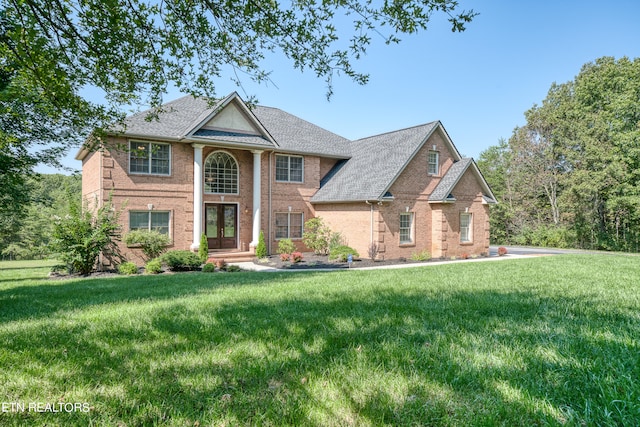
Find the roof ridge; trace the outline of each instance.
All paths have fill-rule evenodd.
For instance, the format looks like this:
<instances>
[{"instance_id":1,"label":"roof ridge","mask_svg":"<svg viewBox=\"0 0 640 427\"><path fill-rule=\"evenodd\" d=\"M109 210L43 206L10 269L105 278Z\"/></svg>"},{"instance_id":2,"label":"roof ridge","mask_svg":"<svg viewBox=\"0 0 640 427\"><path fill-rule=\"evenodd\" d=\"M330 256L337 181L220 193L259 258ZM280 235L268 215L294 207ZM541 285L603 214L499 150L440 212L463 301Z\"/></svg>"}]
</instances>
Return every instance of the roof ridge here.
<instances>
[{"instance_id":1,"label":"roof ridge","mask_svg":"<svg viewBox=\"0 0 640 427\"><path fill-rule=\"evenodd\" d=\"M354 140L351 142L358 142L387 135L394 134L422 127L425 127L440 122L438 119L433 121L429 122L400 129L385 132L365 137Z\"/></svg>"}]
</instances>

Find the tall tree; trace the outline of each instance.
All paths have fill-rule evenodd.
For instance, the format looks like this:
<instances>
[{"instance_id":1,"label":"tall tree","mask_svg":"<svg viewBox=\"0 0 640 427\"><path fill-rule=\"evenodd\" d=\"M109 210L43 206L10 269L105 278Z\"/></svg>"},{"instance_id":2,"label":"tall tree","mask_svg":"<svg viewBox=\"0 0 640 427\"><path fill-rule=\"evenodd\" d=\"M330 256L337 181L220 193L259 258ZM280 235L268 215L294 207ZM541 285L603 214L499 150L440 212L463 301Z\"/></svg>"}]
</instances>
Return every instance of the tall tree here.
<instances>
[{"instance_id":1,"label":"tall tree","mask_svg":"<svg viewBox=\"0 0 640 427\"><path fill-rule=\"evenodd\" d=\"M522 224L518 224L515 218L505 225L505 229L520 227L520 241L526 243L540 242L570 244L588 248L640 251L640 59L603 57L584 65L574 80L563 84L553 84L541 106L533 107L525 113L527 124L515 130L508 143L508 175L514 189L512 201L520 208ZM527 237L526 230L533 231Z\"/></svg>"}]
</instances>

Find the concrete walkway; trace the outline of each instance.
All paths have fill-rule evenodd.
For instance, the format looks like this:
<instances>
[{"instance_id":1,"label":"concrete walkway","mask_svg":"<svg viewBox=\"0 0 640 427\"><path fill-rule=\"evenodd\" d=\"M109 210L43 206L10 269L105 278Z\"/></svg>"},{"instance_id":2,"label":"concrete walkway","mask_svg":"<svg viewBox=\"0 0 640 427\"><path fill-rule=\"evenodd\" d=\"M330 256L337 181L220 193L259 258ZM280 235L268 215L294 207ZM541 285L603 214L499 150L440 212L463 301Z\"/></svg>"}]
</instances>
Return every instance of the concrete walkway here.
<instances>
[{"instance_id":1,"label":"concrete walkway","mask_svg":"<svg viewBox=\"0 0 640 427\"><path fill-rule=\"evenodd\" d=\"M349 268L337 268L333 269L329 268L315 269L279 269L266 265L249 262L228 263L239 266L242 269L248 271L275 272L307 272L312 271L317 272L340 271L363 271L370 270L393 269L427 267L446 264L459 263L488 262L528 258L539 255L508 254L503 256L493 256L481 258L462 260L435 261L424 263L413 263L409 262L400 264L357 268L347 269Z\"/></svg>"}]
</instances>

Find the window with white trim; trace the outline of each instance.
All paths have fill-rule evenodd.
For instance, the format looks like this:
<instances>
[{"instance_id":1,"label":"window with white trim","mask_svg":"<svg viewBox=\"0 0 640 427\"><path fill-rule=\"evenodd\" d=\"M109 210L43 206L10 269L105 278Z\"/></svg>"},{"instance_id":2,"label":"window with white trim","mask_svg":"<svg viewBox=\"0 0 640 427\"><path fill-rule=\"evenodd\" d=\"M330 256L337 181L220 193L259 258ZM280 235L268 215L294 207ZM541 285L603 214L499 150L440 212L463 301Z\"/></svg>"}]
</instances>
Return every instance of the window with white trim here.
<instances>
[{"instance_id":1,"label":"window with white trim","mask_svg":"<svg viewBox=\"0 0 640 427\"><path fill-rule=\"evenodd\" d=\"M461 243L472 243L472 213L460 213L460 239Z\"/></svg>"},{"instance_id":2,"label":"window with white trim","mask_svg":"<svg viewBox=\"0 0 640 427\"><path fill-rule=\"evenodd\" d=\"M138 230L155 230L163 234L169 235L170 212L166 211L129 211L129 231Z\"/></svg>"},{"instance_id":3,"label":"window with white trim","mask_svg":"<svg viewBox=\"0 0 640 427\"><path fill-rule=\"evenodd\" d=\"M438 175L439 171L439 153L436 151L429 151L428 156L428 174L431 175Z\"/></svg>"},{"instance_id":4,"label":"window with white trim","mask_svg":"<svg viewBox=\"0 0 640 427\"><path fill-rule=\"evenodd\" d=\"M400 213L400 219L399 234L400 244L413 244L413 222L414 216L413 212Z\"/></svg>"},{"instance_id":5,"label":"window with white trim","mask_svg":"<svg viewBox=\"0 0 640 427\"><path fill-rule=\"evenodd\" d=\"M206 159L203 167L204 173L204 192L208 194L238 194L238 165L235 159L228 153L221 151L217 151L210 154Z\"/></svg>"},{"instance_id":6,"label":"window with white trim","mask_svg":"<svg viewBox=\"0 0 640 427\"><path fill-rule=\"evenodd\" d=\"M304 174L303 157L301 156L280 155L276 155L276 181L285 182L291 182L302 183Z\"/></svg>"},{"instance_id":7,"label":"window with white trim","mask_svg":"<svg viewBox=\"0 0 640 427\"><path fill-rule=\"evenodd\" d=\"M134 141L130 141L129 149L129 172L133 174L168 175L170 175L171 151L171 144Z\"/></svg>"},{"instance_id":8,"label":"window with white trim","mask_svg":"<svg viewBox=\"0 0 640 427\"><path fill-rule=\"evenodd\" d=\"M276 239L284 239L288 238L293 239L301 239L303 232L303 213L299 212L288 212L286 213L275 213L275 235Z\"/></svg>"}]
</instances>

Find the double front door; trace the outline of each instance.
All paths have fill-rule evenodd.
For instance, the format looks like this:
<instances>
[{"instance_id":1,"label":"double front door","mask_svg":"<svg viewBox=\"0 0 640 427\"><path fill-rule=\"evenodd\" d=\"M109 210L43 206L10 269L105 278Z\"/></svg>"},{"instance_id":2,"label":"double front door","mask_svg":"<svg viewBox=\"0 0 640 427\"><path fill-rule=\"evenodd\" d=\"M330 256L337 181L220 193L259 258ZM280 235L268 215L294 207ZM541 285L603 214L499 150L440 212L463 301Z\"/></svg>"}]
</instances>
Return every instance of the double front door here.
<instances>
[{"instance_id":1,"label":"double front door","mask_svg":"<svg viewBox=\"0 0 640 427\"><path fill-rule=\"evenodd\" d=\"M205 231L208 241L208 245L209 249L237 249L237 204L205 204Z\"/></svg>"}]
</instances>

